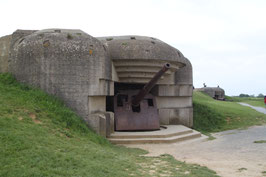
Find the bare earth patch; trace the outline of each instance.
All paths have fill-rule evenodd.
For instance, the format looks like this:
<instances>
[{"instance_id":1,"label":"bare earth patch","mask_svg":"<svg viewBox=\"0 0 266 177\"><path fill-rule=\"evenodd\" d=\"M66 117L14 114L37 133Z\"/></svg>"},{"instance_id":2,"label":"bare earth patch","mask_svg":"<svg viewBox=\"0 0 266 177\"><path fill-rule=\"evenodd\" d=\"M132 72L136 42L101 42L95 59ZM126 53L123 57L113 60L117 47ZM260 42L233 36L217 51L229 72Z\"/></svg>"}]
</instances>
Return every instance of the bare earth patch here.
<instances>
[{"instance_id":1,"label":"bare earth patch","mask_svg":"<svg viewBox=\"0 0 266 177\"><path fill-rule=\"evenodd\" d=\"M35 114L34 113L30 113L29 116L32 120L33 122L37 124L41 124L42 122L37 119Z\"/></svg>"}]
</instances>

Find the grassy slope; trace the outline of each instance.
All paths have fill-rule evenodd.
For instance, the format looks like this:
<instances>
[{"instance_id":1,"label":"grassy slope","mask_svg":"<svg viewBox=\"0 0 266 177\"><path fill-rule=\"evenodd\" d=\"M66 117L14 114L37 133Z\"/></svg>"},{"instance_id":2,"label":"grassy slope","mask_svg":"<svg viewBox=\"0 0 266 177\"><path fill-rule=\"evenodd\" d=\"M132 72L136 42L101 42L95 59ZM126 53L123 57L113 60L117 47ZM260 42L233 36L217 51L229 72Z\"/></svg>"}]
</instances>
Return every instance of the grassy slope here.
<instances>
[{"instance_id":1,"label":"grassy slope","mask_svg":"<svg viewBox=\"0 0 266 177\"><path fill-rule=\"evenodd\" d=\"M198 130L206 133L215 132L232 129L241 128L245 128L254 125L260 125L266 123L266 115L258 112L248 107L242 106L235 102L219 101L215 100L201 92L193 92L194 118L194 128Z\"/></svg>"},{"instance_id":2,"label":"grassy slope","mask_svg":"<svg viewBox=\"0 0 266 177\"><path fill-rule=\"evenodd\" d=\"M131 149L112 145L102 137L98 136L88 129L78 116L63 105L63 103L44 93L36 89L32 89L26 86L20 85L9 74L0 74L0 176L84 176L156 176L160 175L171 176L184 176L185 172L189 172L188 176L192 177L197 176L201 177L216 176L214 172L206 168L195 165L190 165L174 160L170 155L163 155L159 157L146 157L142 156L147 152L137 149Z\"/></svg>"},{"instance_id":3,"label":"grassy slope","mask_svg":"<svg viewBox=\"0 0 266 177\"><path fill-rule=\"evenodd\" d=\"M242 102L247 103L254 106L265 107L264 100L264 98L260 98L248 97L227 97L229 101L238 102Z\"/></svg>"}]
</instances>

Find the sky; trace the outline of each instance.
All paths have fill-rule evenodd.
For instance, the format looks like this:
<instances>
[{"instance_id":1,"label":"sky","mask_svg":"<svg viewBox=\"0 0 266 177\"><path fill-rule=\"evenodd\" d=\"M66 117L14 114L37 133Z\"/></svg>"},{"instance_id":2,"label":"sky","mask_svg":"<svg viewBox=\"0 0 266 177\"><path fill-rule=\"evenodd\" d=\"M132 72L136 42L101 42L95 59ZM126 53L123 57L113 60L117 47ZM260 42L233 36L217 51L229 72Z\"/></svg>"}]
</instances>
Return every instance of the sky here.
<instances>
[{"instance_id":1,"label":"sky","mask_svg":"<svg viewBox=\"0 0 266 177\"><path fill-rule=\"evenodd\" d=\"M53 28L80 29L95 37L123 35L138 35L155 37L165 42L181 51L185 57L189 59L193 67L193 81L196 88L202 87L205 82L207 86L214 87L219 86L224 89L227 95L231 96L243 93L251 95L266 94L266 0L92 0L20 0L0 0L0 36L9 35L17 29L32 29L37 30Z\"/></svg>"}]
</instances>

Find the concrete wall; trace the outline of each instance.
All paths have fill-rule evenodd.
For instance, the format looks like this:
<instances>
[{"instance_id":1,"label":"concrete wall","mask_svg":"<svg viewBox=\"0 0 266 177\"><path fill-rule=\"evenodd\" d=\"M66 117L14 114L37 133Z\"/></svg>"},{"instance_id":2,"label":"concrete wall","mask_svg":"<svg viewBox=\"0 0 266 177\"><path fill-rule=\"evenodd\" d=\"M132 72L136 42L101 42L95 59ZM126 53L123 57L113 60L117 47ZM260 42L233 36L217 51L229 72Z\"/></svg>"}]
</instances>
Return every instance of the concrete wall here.
<instances>
[{"instance_id":1,"label":"concrete wall","mask_svg":"<svg viewBox=\"0 0 266 177\"><path fill-rule=\"evenodd\" d=\"M8 72L8 68L9 52L12 36L10 35L6 35L8 36L1 37L0 40L0 73Z\"/></svg>"},{"instance_id":2,"label":"concrete wall","mask_svg":"<svg viewBox=\"0 0 266 177\"><path fill-rule=\"evenodd\" d=\"M189 107L187 108L171 108L159 109L159 112L160 124L165 125L175 125L179 124L184 125L188 127L192 127L193 125L193 119L191 119L193 116L193 108Z\"/></svg>"},{"instance_id":3,"label":"concrete wall","mask_svg":"<svg viewBox=\"0 0 266 177\"><path fill-rule=\"evenodd\" d=\"M156 99L159 111L160 123L165 125L172 124L181 124L189 127L193 127L193 106L192 99L193 91L192 66L188 59L184 58L185 67L179 69L174 73L175 79L175 85L157 85L154 89L153 87L152 93L157 96Z\"/></svg>"},{"instance_id":4,"label":"concrete wall","mask_svg":"<svg viewBox=\"0 0 266 177\"><path fill-rule=\"evenodd\" d=\"M173 97L182 96L186 96L190 97L192 96L193 86L189 84L185 84L181 85L159 85L155 86L152 90L152 93L157 96L175 96Z\"/></svg>"},{"instance_id":5,"label":"concrete wall","mask_svg":"<svg viewBox=\"0 0 266 177\"><path fill-rule=\"evenodd\" d=\"M20 82L27 83L40 88L50 94L55 95L63 100L71 108L76 112L97 132L105 136L106 125L105 98L106 95L113 95L113 83L111 80L111 62L109 58L106 49L101 42L80 30L62 30L51 29L49 30L36 31L30 34L21 35L22 31L18 31L13 34L15 38L12 43L11 67L10 70Z\"/></svg>"},{"instance_id":6,"label":"concrete wall","mask_svg":"<svg viewBox=\"0 0 266 177\"><path fill-rule=\"evenodd\" d=\"M193 70L192 66L190 62L187 58L184 57L184 62L186 66L176 71L175 76L175 83L178 85L193 85Z\"/></svg>"},{"instance_id":7,"label":"concrete wall","mask_svg":"<svg viewBox=\"0 0 266 177\"><path fill-rule=\"evenodd\" d=\"M124 83L146 83L162 68L165 63L170 63L171 67L158 82L157 84L175 84L175 76L173 73L177 71L180 68L184 67L185 58L184 58L182 53L178 50L158 39L152 37L140 36L112 36L110 37L104 37L98 38L103 44L107 46L114 67L113 74L113 80Z\"/></svg>"},{"instance_id":8,"label":"concrete wall","mask_svg":"<svg viewBox=\"0 0 266 177\"><path fill-rule=\"evenodd\" d=\"M193 92L193 70L192 66L190 62L187 58L184 58L184 59L186 66L184 67L179 69L175 74L175 82L178 87L182 88L181 92L186 93L185 95L179 95L182 96L186 96L191 100L190 105L185 106L187 107L179 108L177 109L178 114L176 122L180 122L178 123L186 126L191 127L193 126L193 104L192 100Z\"/></svg>"},{"instance_id":9,"label":"concrete wall","mask_svg":"<svg viewBox=\"0 0 266 177\"><path fill-rule=\"evenodd\" d=\"M156 100L158 109L175 108L184 108L191 107L192 103L192 97L187 97L189 96L184 97L170 96L158 96L160 97L156 97Z\"/></svg>"}]
</instances>

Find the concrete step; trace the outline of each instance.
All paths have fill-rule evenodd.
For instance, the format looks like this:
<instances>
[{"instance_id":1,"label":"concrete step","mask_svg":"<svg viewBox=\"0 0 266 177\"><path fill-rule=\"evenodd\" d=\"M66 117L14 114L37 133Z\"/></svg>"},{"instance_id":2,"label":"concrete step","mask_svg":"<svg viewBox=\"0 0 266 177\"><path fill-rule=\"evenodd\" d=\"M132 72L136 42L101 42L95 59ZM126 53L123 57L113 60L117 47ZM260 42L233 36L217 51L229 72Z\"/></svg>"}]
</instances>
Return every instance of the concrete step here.
<instances>
[{"instance_id":1,"label":"concrete step","mask_svg":"<svg viewBox=\"0 0 266 177\"><path fill-rule=\"evenodd\" d=\"M118 144L136 144L157 143L174 143L197 138L201 137L201 133L181 125L167 125L166 128L161 128L161 130L153 131L133 132L116 132L112 134L108 137L108 139L111 143Z\"/></svg>"},{"instance_id":2,"label":"concrete step","mask_svg":"<svg viewBox=\"0 0 266 177\"><path fill-rule=\"evenodd\" d=\"M165 125L167 126L162 126L161 125L160 130L150 131L118 131L111 134L108 138L115 139L123 139L148 138L164 138L169 137L186 134L194 132L193 131L193 130L182 125Z\"/></svg>"}]
</instances>

